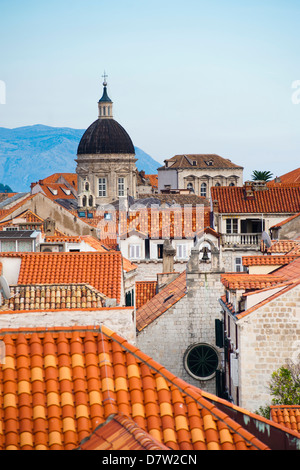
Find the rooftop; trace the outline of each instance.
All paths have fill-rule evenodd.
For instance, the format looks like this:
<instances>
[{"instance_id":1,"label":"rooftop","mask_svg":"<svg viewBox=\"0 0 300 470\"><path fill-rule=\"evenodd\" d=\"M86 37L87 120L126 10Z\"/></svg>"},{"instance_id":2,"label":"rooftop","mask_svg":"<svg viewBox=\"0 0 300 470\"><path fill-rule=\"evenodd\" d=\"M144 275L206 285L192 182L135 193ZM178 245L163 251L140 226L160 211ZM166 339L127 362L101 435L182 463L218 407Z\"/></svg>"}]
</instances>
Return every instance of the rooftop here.
<instances>
[{"instance_id":1,"label":"rooftop","mask_svg":"<svg viewBox=\"0 0 300 470\"><path fill-rule=\"evenodd\" d=\"M252 195L247 197L245 185L242 187L235 186L229 187L211 187L211 197L213 201L218 201L218 207L217 209L219 213L254 213L258 214L267 213L282 213L289 214L298 213L300 210L300 185L296 187L284 187L270 186L263 190L253 190Z\"/></svg>"},{"instance_id":2,"label":"rooftop","mask_svg":"<svg viewBox=\"0 0 300 470\"><path fill-rule=\"evenodd\" d=\"M186 154L181 155L176 155L169 159L165 160L165 166L158 169L163 169L186 168L203 169L207 170L212 169L243 169L243 167L237 165L231 162L231 160L227 159L215 154Z\"/></svg>"},{"instance_id":3,"label":"rooftop","mask_svg":"<svg viewBox=\"0 0 300 470\"><path fill-rule=\"evenodd\" d=\"M0 330L0 339L5 344L5 359L0 366L0 450L70 450L83 446L93 439L93 433L100 431L100 439L104 434L106 421L113 416L123 416L122 427L131 425L130 420L143 430L142 439L147 432L152 439L173 450L266 450L270 448L264 441L274 434L280 437L284 448L295 448L299 441L295 432L231 404L188 384L175 376L140 350L106 327L86 327L79 328L27 329ZM110 443L114 429L110 427L107 438ZM117 417L113 424L114 428L120 422ZM268 433L260 433L267 425ZM118 433L118 439L125 439L124 435Z\"/></svg>"},{"instance_id":4,"label":"rooftop","mask_svg":"<svg viewBox=\"0 0 300 470\"><path fill-rule=\"evenodd\" d=\"M156 319L172 306L185 296L186 292L186 271L184 271L177 276L175 280L171 282L164 288L146 303L136 310L136 326L138 331L142 330Z\"/></svg>"},{"instance_id":5,"label":"rooftop","mask_svg":"<svg viewBox=\"0 0 300 470\"><path fill-rule=\"evenodd\" d=\"M1 257L21 257L21 264L18 281L18 285L55 284L86 284L90 285L106 296L115 299L120 302L121 298L122 282L122 256L121 252L111 251L106 252L75 252L53 253L49 252L41 253L1 253Z\"/></svg>"}]
</instances>

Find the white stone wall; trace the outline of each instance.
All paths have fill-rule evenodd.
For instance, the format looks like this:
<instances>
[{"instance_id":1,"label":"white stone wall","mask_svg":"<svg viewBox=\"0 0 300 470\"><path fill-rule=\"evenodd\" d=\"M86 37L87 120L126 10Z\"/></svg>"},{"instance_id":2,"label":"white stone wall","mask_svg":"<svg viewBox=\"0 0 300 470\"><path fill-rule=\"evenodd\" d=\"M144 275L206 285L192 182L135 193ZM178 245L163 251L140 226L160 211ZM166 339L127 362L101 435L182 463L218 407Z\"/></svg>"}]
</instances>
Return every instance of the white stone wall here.
<instances>
[{"instance_id":1,"label":"white stone wall","mask_svg":"<svg viewBox=\"0 0 300 470\"><path fill-rule=\"evenodd\" d=\"M163 273L163 264L162 260L152 261L154 260L144 261L139 262L133 261L138 266L136 276L136 281L157 281L157 274ZM186 268L186 262L174 262L174 271L179 273L183 272Z\"/></svg>"},{"instance_id":2,"label":"white stone wall","mask_svg":"<svg viewBox=\"0 0 300 470\"><path fill-rule=\"evenodd\" d=\"M254 412L261 406L270 405L272 398L269 393L268 386L272 372L284 365L286 360L292 360L296 362L300 360L300 285L279 296L242 319L238 320L239 377L240 389L239 387L240 406Z\"/></svg>"},{"instance_id":3,"label":"white stone wall","mask_svg":"<svg viewBox=\"0 0 300 470\"><path fill-rule=\"evenodd\" d=\"M27 311L19 313L7 313L1 312L0 317L0 329L17 328L49 328L81 326L98 326L103 324L120 335L134 345L136 341L135 315L133 306L126 308L107 308L79 310L67 310Z\"/></svg>"},{"instance_id":4,"label":"white stone wall","mask_svg":"<svg viewBox=\"0 0 300 470\"><path fill-rule=\"evenodd\" d=\"M216 393L215 378L208 380L198 380L192 377L186 370L184 366L184 357L187 350L191 345L204 342L215 347L215 319L222 319L221 308L218 300L224 292L224 288L220 281L220 274L203 273L190 275L192 279L188 281L188 293L172 307L138 334L137 335L137 346L151 357L163 365L170 371L187 382L211 393ZM221 366L222 360L222 352L217 348Z\"/></svg>"}]
</instances>

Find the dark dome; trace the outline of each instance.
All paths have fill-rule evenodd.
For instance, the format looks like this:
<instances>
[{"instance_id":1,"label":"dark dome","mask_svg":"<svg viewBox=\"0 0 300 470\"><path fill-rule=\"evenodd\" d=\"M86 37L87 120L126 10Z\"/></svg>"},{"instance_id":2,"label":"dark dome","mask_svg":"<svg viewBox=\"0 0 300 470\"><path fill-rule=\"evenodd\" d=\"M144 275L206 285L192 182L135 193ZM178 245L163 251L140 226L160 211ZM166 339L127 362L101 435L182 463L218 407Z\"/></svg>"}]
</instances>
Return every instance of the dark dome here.
<instances>
[{"instance_id":1,"label":"dark dome","mask_svg":"<svg viewBox=\"0 0 300 470\"><path fill-rule=\"evenodd\" d=\"M135 150L131 139L123 127L118 122L111 118L112 119L98 119L90 125L83 135L79 144L77 154L135 154Z\"/></svg>"}]
</instances>

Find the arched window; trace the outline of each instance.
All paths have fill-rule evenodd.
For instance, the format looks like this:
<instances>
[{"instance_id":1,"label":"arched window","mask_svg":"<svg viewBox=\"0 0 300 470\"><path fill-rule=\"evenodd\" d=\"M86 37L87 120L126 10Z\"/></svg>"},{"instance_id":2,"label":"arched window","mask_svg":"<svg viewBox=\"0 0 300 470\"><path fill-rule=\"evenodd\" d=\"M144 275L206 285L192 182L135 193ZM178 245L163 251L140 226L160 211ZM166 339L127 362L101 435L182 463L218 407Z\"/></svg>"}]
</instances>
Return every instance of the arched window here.
<instances>
[{"instance_id":1,"label":"arched window","mask_svg":"<svg viewBox=\"0 0 300 470\"><path fill-rule=\"evenodd\" d=\"M219 182L218 182L214 185L217 187L221 186Z\"/></svg>"},{"instance_id":2,"label":"arched window","mask_svg":"<svg viewBox=\"0 0 300 470\"><path fill-rule=\"evenodd\" d=\"M93 197L91 194L89 197L89 206L92 207L93 205Z\"/></svg>"},{"instance_id":3,"label":"arched window","mask_svg":"<svg viewBox=\"0 0 300 470\"><path fill-rule=\"evenodd\" d=\"M85 207L86 207L87 203L87 197L84 195L82 199L82 206Z\"/></svg>"},{"instance_id":4,"label":"arched window","mask_svg":"<svg viewBox=\"0 0 300 470\"><path fill-rule=\"evenodd\" d=\"M89 191L89 184L87 181L85 184L85 190L88 191Z\"/></svg>"},{"instance_id":5,"label":"arched window","mask_svg":"<svg viewBox=\"0 0 300 470\"><path fill-rule=\"evenodd\" d=\"M207 185L206 183L202 183L201 186L201 194L199 194L203 197L206 197L207 191Z\"/></svg>"},{"instance_id":6,"label":"arched window","mask_svg":"<svg viewBox=\"0 0 300 470\"><path fill-rule=\"evenodd\" d=\"M187 189L191 191L194 191L194 188L192 183L188 183L187 185Z\"/></svg>"},{"instance_id":7,"label":"arched window","mask_svg":"<svg viewBox=\"0 0 300 470\"><path fill-rule=\"evenodd\" d=\"M236 185L232 182L228 185L230 186L234 186Z\"/></svg>"}]
</instances>

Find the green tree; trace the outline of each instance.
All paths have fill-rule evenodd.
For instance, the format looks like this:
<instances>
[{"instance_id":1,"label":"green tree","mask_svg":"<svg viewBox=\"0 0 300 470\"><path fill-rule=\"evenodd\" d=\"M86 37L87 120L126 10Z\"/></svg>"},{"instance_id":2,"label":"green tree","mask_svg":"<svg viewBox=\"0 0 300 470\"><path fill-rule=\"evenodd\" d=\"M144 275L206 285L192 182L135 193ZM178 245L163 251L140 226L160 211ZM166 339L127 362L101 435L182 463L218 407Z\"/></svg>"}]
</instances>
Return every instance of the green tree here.
<instances>
[{"instance_id":1,"label":"green tree","mask_svg":"<svg viewBox=\"0 0 300 470\"><path fill-rule=\"evenodd\" d=\"M271 405L300 405L300 361L296 365L291 361L287 361L285 365L272 373L270 382L268 383L270 393L274 397L272 400ZM270 405L267 405L259 408L256 413L263 416L269 420L270 414Z\"/></svg>"},{"instance_id":2,"label":"green tree","mask_svg":"<svg viewBox=\"0 0 300 470\"><path fill-rule=\"evenodd\" d=\"M300 363L296 364L289 361L286 365L281 367L276 371L272 372L271 380L269 384L270 394L275 397L271 400L273 405L300 405Z\"/></svg>"},{"instance_id":3,"label":"green tree","mask_svg":"<svg viewBox=\"0 0 300 470\"><path fill-rule=\"evenodd\" d=\"M253 181L261 180L266 181L267 181L271 180L273 175L272 172L268 171L264 171L254 170L251 177Z\"/></svg>"}]
</instances>

